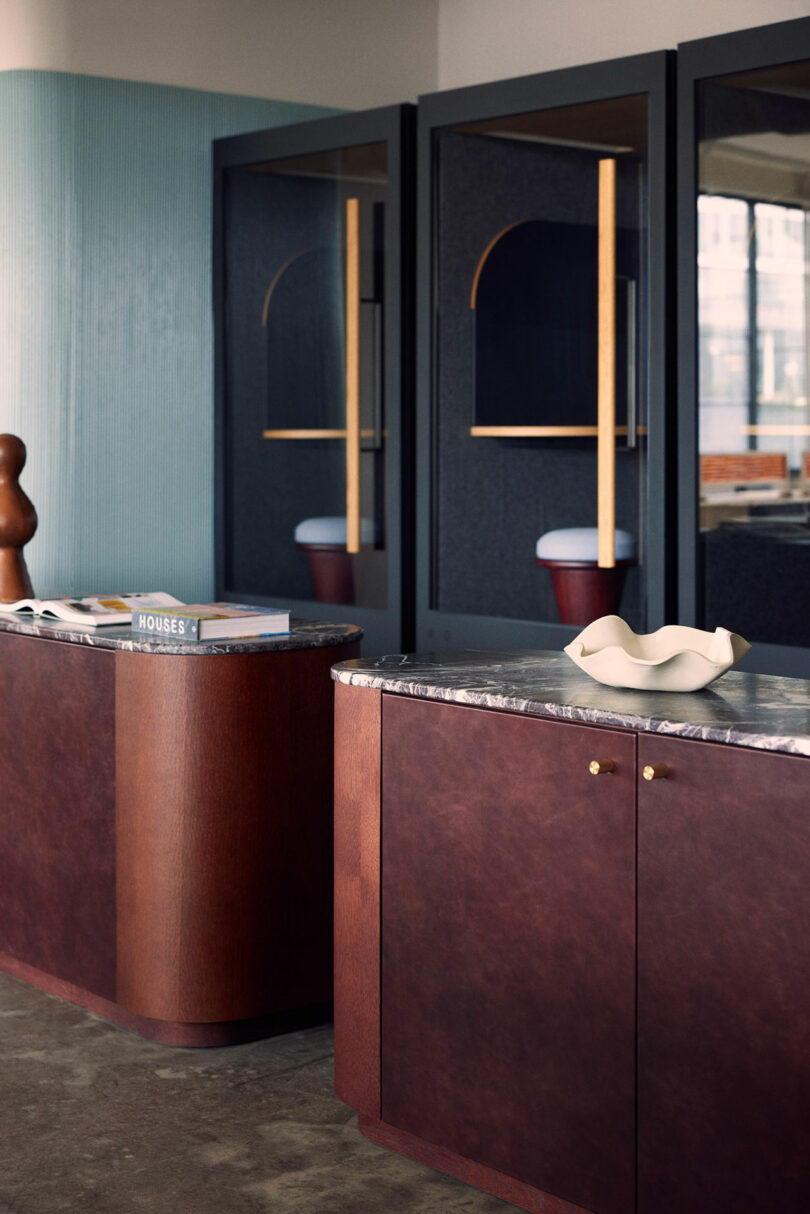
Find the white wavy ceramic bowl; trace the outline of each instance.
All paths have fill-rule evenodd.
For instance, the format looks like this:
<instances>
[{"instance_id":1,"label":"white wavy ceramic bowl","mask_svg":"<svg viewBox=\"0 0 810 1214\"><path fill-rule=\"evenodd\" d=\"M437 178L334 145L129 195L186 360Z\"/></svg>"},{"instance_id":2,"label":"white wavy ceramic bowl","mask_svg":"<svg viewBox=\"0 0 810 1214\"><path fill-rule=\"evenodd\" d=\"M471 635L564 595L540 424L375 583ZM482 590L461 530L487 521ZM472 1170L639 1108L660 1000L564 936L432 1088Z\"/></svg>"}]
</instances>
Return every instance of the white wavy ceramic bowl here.
<instances>
[{"instance_id":1,"label":"white wavy ceramic bowl","mask_svg":"<svg viewBox=\"0 0 810 1214\"><path fill-rule=\"evenodd\" d=\"M646 690L690 692L703 688L726 672L752 648L742 637L718 626L714 633L677 625L665 626L652 634L635 634L624 620L613 614L594 620L563 651L584 671L597 681L608 686Z\"/></svg>"}]
</instances>

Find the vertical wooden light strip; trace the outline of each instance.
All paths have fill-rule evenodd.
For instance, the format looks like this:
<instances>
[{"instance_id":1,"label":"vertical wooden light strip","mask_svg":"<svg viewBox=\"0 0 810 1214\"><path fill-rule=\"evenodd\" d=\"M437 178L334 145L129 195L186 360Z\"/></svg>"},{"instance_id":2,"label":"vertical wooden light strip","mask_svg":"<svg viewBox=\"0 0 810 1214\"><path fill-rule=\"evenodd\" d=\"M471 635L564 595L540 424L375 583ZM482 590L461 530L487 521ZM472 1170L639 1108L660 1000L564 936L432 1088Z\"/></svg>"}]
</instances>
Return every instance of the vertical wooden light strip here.
<instances>
[{"instance_id":1,"label":"vertical wooden light strip","mask_svg":"<svg viewBox=\"0 0 810 1214\"><path fill-rule=\"evenodd\" d=\"M347 552L357 554L360 550L360 303L360 238L359 225L360 205L357 197L346 200L346 484Z\"/></svg>"},{"instance_id":2,"label":"vertical wooden light strip","mask_svg":"<svg viewBox=\"0 0 810 1214\"><path fill-rule=\"evenodd\" d=\"M615 279L616 209L616 160L611 158L599 160L598 193L598 416L597 458L598 512L598 567L611 568L615 565L615 376L616 354Z\"/></svg>"}]
</instances>

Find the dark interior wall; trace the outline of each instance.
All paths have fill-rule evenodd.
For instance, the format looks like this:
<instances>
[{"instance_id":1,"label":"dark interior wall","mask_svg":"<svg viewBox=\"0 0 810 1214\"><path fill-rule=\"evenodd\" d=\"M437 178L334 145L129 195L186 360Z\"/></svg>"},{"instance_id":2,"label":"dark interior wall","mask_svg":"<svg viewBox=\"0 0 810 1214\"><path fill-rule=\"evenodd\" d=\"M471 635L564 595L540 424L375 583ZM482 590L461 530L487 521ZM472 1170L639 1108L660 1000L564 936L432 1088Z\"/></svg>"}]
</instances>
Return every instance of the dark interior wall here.
<instances>
[{"instance_id":1,"label":"dark interior wall","mask_svg":"<svg viewBox=\"0 0 810 1214\"><path fill-rule=\"evenodd\" d=\"M260 168L232 168L226 172L223 199L225 282L224 288L225 584L239 593L309 599L313 593L305 553L294 545L294 530L299 521L315 516L346 516L346 447L337 436L326 439L263 437L263 430L342 430L346 427L345 210L349 197L360 201L360 280L361 426L375 431L361 457L363 514L376 522L377 548L385 545L383 463L382 322L385 270L384 238L386 185L383 180L341 173L341 153L335 153L332 167L322 158L317 170L304 158L294 163L296 171L268 172ZM369 552L355 563L364 605L383 608L386 595L385 574L368 572Z\"/></svg>"},{"instance_id":2,"label":"dark interior wall","mask_svg":"<svg viewBox=\"0 0 810 1214\"><path fill-rule=\"evenodd\" d=\"M743 522L728 521L715 528L701 533L700 546L704 575L702 608L704 617L701 626L712 630L719 626L738 633L750 641L782 645L810 647L810 612L808 608L808 589L810 585L810 527L798 513L793 520L786 510L781 517L756 516Z\"/></svg>"},{"instance_id":3,"label":"dark interior wall","mask_svg":"<svg viewBox=\"0 0 810 1214\"><path fill-rule=\"evenodd\" d=\"M271 173L232 171L228 174L225 208L226 289L226 448L228 492L227 584L258 594L281 593L304 599L312 594L305 556L293 544L294 526L306 517L345 514L345 463L342 444L331 440L295 441L263 439L263 429L339 426L334 400L301 400L300 388L283 400L283 381L268 385L268 327L261 325L265 298L273 278L290 258L308 250L334 251L331 284L327 275L320 287L331 294L320 313L324 346L334 352L342 331L342 269L338 250L342 241L338 191L335 181ZM314 314L293 317L269 313L268 326L289 321L289 333L316 322ZM279 281L277 301L292 306L295 300L284 295L284 276ZM334 368L322 367L321 382L333 378Z\"/></svg>"},{"instance_id":4,"label":"dark interior wall","mask_svg":"<svg viewBox=\"0 0 810 1214\"><path fill-rule=\"evenodd\" d=\"M438 251L435 305L437 310L437 386L434 511L436 566L436 606L442 611L554 620L557 616L547 572L534 566L536 539L550 528L597 525L596 440L544 440L471 438L474 382L473 322L469 302L476 267L489 242L508 224L540 219L590 226L596 225L598 153L442 131L437 144L437 192L434 240ZM639 501L643 486L638 452L628 452L621 439L617 448L616 525L631 532L639 542ZM628 229L637 225L642 181L636 160L619 177L617 222ZM644 615L638 571L630 571L620 612L635 628L644 628ZM596 420L596 388L593 384L593 424ZM566 425L564 409L557 424ZM645 307L640 293L639 312Z\"/></svg>"}]
</instances>

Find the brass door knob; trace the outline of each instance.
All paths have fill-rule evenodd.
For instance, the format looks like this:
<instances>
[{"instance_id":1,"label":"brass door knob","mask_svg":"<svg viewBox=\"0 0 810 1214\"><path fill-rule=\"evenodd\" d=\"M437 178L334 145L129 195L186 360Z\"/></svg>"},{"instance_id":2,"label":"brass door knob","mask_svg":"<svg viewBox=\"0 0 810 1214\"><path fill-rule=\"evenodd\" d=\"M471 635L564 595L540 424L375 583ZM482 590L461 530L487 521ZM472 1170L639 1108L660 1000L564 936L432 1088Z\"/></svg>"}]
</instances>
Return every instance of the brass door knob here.
<instances>
[{"instance_id":1,"label":"brass door knob","mask_svg":"<svg viewBox=\"0 0 810 1214\"><path fill-rule=\"evenodd\" d=\"M613 761L609 759L603 760L592 760L589 765L589 770L590 774L595 775L613 772L615 766Z\"/></svg>"},{"instance_id":2,"label":"brass door knob","mask_svg":"<svg viewBox=\"0 0 810 1214\"><path fill-rule=\"evenodd\" d=\"M643 778L648 781L659 779L667 778L669 774L669 770L666 764L657 764L653 765L645 765L642 772Z\"/></svg>"}]
</instances>

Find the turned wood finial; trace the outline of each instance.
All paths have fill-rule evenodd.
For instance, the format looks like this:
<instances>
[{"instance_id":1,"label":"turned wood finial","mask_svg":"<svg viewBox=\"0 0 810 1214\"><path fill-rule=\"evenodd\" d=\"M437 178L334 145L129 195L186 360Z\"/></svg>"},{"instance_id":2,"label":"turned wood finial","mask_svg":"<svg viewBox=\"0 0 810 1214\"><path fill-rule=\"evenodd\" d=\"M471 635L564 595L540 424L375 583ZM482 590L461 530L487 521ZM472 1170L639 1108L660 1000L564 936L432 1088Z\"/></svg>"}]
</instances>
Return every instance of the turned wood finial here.
<instances>
[{"instance_id":1,"label":"turned wood finial","mask_svg":"<svg viewBox=\"0 0 810 1214\"><path fill-rule=\"evenodd\" d=\"M0 602L10 602L33 596L33 589L21 549L34 535L38 522L35 508L19 484L19 477L26 461L26 447L16 435L0 433Z\"/></svg>"}]
</instances>

